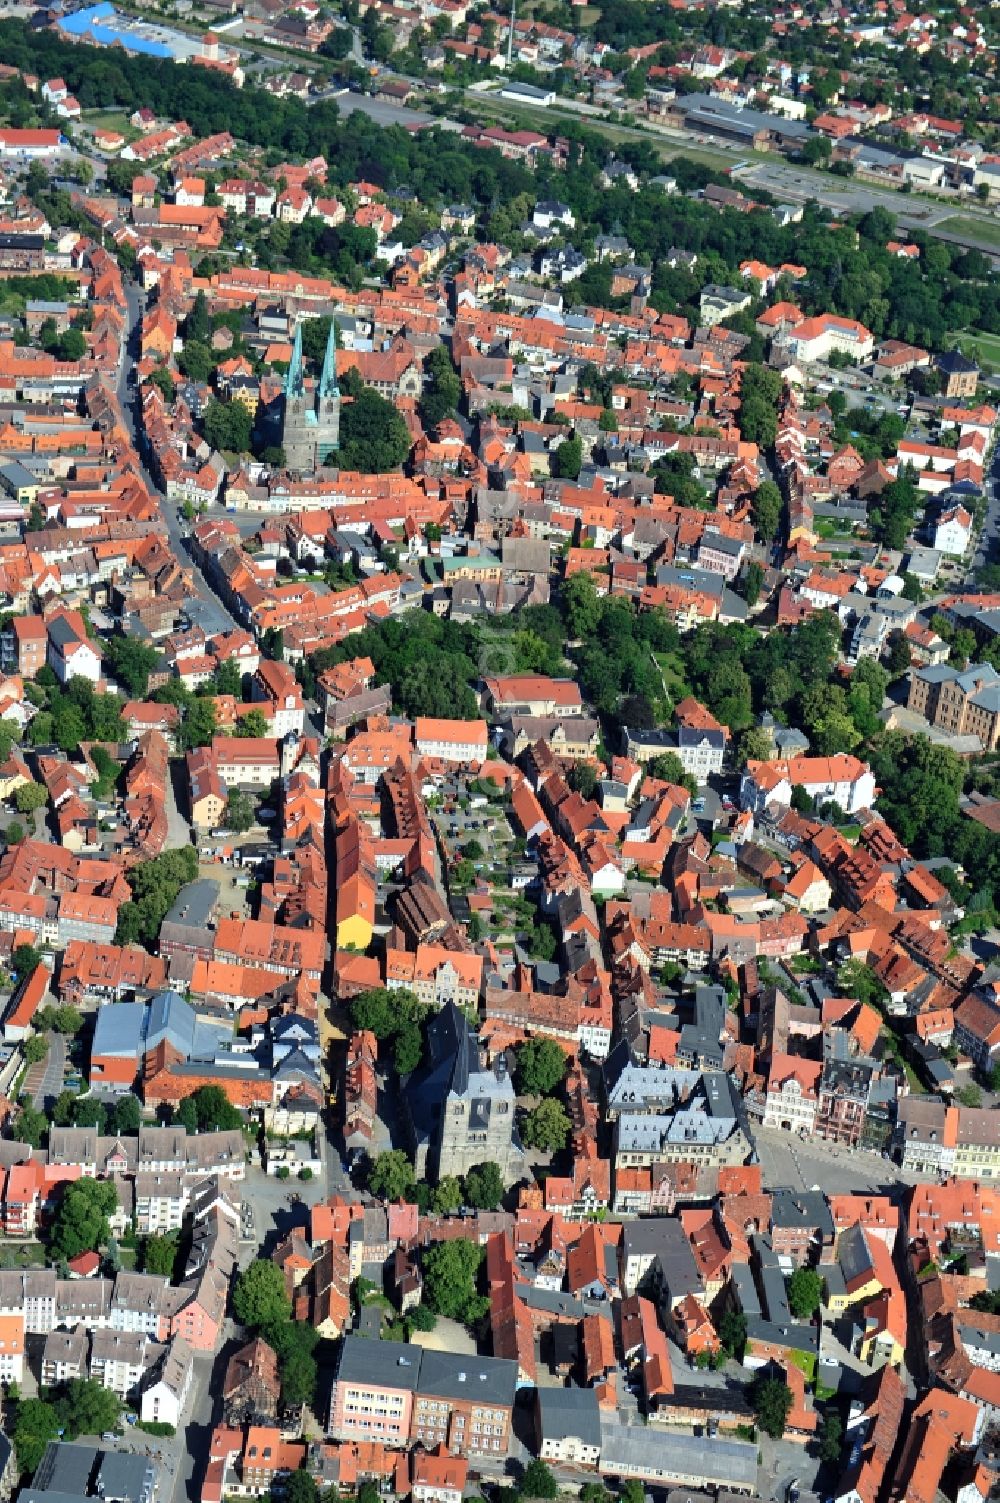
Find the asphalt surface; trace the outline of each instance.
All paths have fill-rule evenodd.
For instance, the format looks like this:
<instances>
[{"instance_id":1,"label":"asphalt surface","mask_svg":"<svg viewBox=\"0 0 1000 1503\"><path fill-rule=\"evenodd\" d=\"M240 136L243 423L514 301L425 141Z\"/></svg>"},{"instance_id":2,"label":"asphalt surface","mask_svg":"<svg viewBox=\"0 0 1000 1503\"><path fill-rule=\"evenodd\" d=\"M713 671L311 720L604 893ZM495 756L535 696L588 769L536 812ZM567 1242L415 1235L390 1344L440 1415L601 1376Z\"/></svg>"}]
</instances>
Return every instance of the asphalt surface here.
<instances>
[{"instance_id":1,"label":"asphalt surface","mask_svg":"<svg viewBox=\"0 0 1000 1503\"><path fill-rule=\"evenodd\" d=\"M161 513L172 551L192 576L195 592L185 603L185 610L192 622L202 627L208 636L238 628L238 623L208 584L188 553L181 520L176 504L166 498L152 473L145 464L141 427L137 420L138 390L130 383L138 352L143 309L141 292L133 282L127 281L126 286L128 309L128 324L119 370L118 395L134 447L141 463L144 480L151 492L159 496Z\"/></svg>"},{"instance_id":2,"label":"asphalt surface","mask_svg":"<svg viewBox=\"0 0 1000 1503\"><path fill-rule=\"evenodd\" d=\"M29 1095L36 1110L44 1110L47 1103L54 1101L63 1089L67 1054L65 1036L54 1032L49 1039L49 1051L46 1057L30 1068L25 1080L25 1093Z\"/></svg>"},{"instance_id":3,"label":"asphalt surface","mask_svg":"<svg viewBox=\"0 0 1000 1503\"><path fill-rule=\"evenodd\" d=\"M778 156L764 163L748 157L745 149L721 139L641 120L631 127L628 122L614 121L615 133L627 132L639 139L658 137L676 144L681 155L685 146L695 150L704 145L739 167L739 184L768 190L784 201L804 203L814 199L837 213L864 213L881 206L893 214L901 225L916 228L958 244L973 245L996 258L997 245L976 239L972 228L966 234L940 228L945 221L957 214L995 225L997 217L985 212L977 202L958 197L940 202L872 184L863 184L785 162ZM410 106L404 106L351 91L344 93L331 90L327 95L314 96L309 103L336 92L338 107L346 114L361 111L381 125L440 125L460 132L464 127L459 121ZM562 99L551 111L553 126L568 116L577 117L599 132L607 122L580 101ZM478 90L461 90L471 104L492 96ZM516 113L516 102L502 101ZM389 72L386 77L403 78Z\"/></svg>"}]
</instances>

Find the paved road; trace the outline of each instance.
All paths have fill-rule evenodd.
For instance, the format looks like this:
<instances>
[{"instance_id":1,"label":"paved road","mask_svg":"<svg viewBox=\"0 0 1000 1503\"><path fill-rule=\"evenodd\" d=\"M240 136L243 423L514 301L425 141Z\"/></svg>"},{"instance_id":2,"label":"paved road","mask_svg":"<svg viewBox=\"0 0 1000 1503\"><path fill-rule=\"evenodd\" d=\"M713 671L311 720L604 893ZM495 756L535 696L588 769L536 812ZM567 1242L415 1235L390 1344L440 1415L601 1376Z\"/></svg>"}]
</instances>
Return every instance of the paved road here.
<instances>
[{"instance_id":1,"label":"paved road","mask_svg":"<svg viewBox=\"0 0 1000 1503\"><path fill-rule=\"evenodd\" d=\"M25 1092L29 1095L36 1110L44 1110L47 1103L55 1100L63 1089L66 1059L66 1039L62 1034L54 1033L49 1036L49 1051L45 1059L30 1068L25 1081Z\"/></svg>"},{"instance_id":2,"label":"paved road","mask_svg":"<svg viewBox=\"0 0 1000 1503\"><path fill-rule=\"evenodd\" d=\"M185 603L185 610L189 617L209 635L234 629L239 625L224 604L212 590L201 572L187 553L183 530L176 505L163 495L157 482L145 463L141 443L141 431L136 414L138 391L130 382L138 353L143 307L141 290L130 281L125 284L128 307L128 324L119 367L118 395L136 452L140 460L144 479L151 492L159 496L161 513L172 551L192 575L195 592Z\"/></svg>"},{"instance_id":3,"label":"paved road","mask_svg":"<svg viewBox=\"0 0 1000 1503\"><path fill-rule=\"evenodd\" d=\"M201 1353L195 1355L193 1385L176 1436L152 1437L137 1427L125 1425L123 1433L113 1444L107 1443L106 1449L151 1457L158 1471L156 1503L196 1503L200 1496L200 1486L207 1461L213 1419L214 1395L222 1385L214 1377L218 1356ZM226 1320L223 1331L232 1334L232 1323ZM94 1437L94 1445L103 1445L99 1438ZM227 1356L233 1349L231 1343L227 1350Z\"/></svg>"},{"instance_id":4,"label":"paved road","mask_svg":"<svg viewBox=\"0 0 1000 1503\"><path fill-rule=\"evenodd\" d=\"M805 202L813 198L835 211L861 214L879 206L894 214L899 223L960 244L975 245L991 256L997 255L996 245L976 240L972 228L967 234L941 229L943 222L956 213L994 225L997 219L975 203L960 199L941 203L913 195L901 196L898 190L836 178L825 172L795 166L776 156L768 162L747 161L746 151L725 141L696 135L679 128L667 127L644 121L634 126L615 121L612 127L617 137L626 134L645 141L654 136L676 144L681 156L685 146L695 149L705 143L722 158L729 158L732 164L748 162L739 172L739 182L769 190L784 201ZM462 122L425 111L348 91L336 98L340 109L346 113L362 111L382 125L438 124L453 130L463 130ZM554 123L569 116L577 117L598 132L608 123L579 101L562 100L548 112ZM495 96L468 89L462 91L470 106ZM503 100L516 113L517 105Z\"/></svg>"}]
</instances>

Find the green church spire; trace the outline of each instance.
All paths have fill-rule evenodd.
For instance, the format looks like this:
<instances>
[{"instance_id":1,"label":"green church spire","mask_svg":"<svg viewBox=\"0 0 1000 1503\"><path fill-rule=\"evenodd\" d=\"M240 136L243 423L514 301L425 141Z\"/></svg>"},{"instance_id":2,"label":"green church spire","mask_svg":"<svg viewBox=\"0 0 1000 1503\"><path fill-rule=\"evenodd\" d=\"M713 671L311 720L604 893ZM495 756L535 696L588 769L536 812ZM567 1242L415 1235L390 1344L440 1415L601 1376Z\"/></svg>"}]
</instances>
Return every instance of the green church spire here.
<instances>
[{"instance_id":1,"label":"green church spire","mask_svg":"<svg viewBox=\"0 0 1000 1503\"><path fill-rule=\"evenodd\" d=\"M319 398L339 396L336 365L336 329L335 318L331 319L320 382Z\"/></svg>"},{"instance_id":2,"label":"green church spire","mask_svg":"<svg viewBox=\"0 0 1000 1503\"><path fill-rule=\"evenodd\" d=\"M301 324L297 324L295 331L292 354L285 381L285 398L301 395L304 389L302 347L302 331Z\"/></svg>"}]
</instances>

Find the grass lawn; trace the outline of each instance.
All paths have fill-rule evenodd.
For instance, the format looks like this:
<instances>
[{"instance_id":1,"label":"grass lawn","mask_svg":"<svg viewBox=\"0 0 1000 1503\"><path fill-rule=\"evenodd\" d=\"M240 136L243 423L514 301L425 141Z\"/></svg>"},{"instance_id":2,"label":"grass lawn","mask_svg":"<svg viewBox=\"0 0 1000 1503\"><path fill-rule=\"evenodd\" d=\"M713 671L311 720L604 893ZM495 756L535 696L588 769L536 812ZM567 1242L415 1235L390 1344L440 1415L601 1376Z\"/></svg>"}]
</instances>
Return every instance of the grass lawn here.
<instances>
[{"instance_id":1,"label":"grass lawn","mask_svg":"<svg viewBox=\"0 0 1000 1503\"><path fill-rule=\"evenodd\" d=\"M126 142L131 142L139 136L139 131L131 125L127 115L121 111L104 111L96 110L83 112L82 117L82 122L92 129L103 129L117 132L125 137Z\"/></svg>"},{"instance_id":2,"label":"grass lawn","mask_svg":"<svg viewBox=\"0 0 1000 1503\"><path fill-rule=\"evenodd\" d=\"M0 1269L19 1269L27 1267L44 1267L44 1250L41 1244L36 1242L16 1243L0 1243Z\"/></svg>"},{"instance_id":3,"label":"grass lawn","mask_svg":"<svg viewBox=\"0 0 1000 1503\"><path fill-rule=\"evenodd\" d=\"M950 216L939 222L937 228L946 232L974 238L986 244L1000 248L1000 221L968 216L955 215Z\"/></svg>"},{"instance_id":4,"label":"grass lawn","mask_svg":"<svg viewBox=\"0 0 1000 1503\"><path fill-rule=\"evenodd\" d=\"M962 331L953 333L949 338L953 344L968 350L971 356L979 358L994 365L1000 366L1000 335L985 333L973 333Z\"/></svg>"},{"instance_id":5,"label":"grass lawn","mask_svg":"<svg viewBox=\"0 0 1000 1503\"><path fill-rule=\"evenodd\" d=\"M682 658L678 653L652 653L653 657L661 671L666 692L675 703L691 692L684 678Z\"/></svg>"}]
</instances>

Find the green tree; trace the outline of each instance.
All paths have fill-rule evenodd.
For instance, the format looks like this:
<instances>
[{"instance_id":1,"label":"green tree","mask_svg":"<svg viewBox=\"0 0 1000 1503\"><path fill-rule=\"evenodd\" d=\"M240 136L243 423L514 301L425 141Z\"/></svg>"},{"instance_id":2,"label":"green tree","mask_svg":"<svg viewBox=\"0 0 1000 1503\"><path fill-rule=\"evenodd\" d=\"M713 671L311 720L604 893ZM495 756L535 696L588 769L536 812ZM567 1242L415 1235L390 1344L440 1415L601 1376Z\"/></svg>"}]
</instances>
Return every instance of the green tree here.
<instances>
[{"instance_id":1,"label":"green tree","mask_svg":"<svg viewBox=\"0 0 1000 1503\"><path fill-rule=\"evenodd\" d=\"M177 1258L178 1246L176 1235L152 1234L145 1238L143 1246L143 1268L146 1273L162 1275L172 1278Z\"/></svg>"},{"instance_id":2,"label":"green tree","mask_svg":"<svg viewBox=\"0 0 1000 1503\"><path fill-rule=\"evenodd\" d=\"M182 886L195 880L199 871L197 853L191 845L165 851L158 856L138 864L131 869L127 879L132 890L132 900L123 904L119 909L116 942L121 945L140 942L150 948L155 945L163 919L175 900Z\"/></svg>"},{"instance_id":3,"label":"green tree","mask_svg":"<svg viewBox=\"0 0 1000 1503\"><path fill-rule=\"evenodd\" d=\"M253 709L240 717L236 727L235 735L239 738L248 738L259 739L268 737L268 723L262 710Z\"/></svg>"},{"instance_id":4,"label":"green tree","mask_svg":"<svg viewBox=\"0 0 1000 1503\"><path fill-rule=\"evenodd\" d=\"M737 759L741 765L749 761L768 760L772 750L772 744L766 732L757 726L752 726L741 732L738 742Z\"/></svg>"},{"instance_id":5,"label":"green tree","mask_svg":"<svg viewBox=\"0 0 1000 1503\"><path fill-rule=\"evenodd\" d=\"M994 1314L1000 1314L1000 1291L983 1290L974 1294L969 1301L970 1307L980 1312Z\"/></svg>"},{"instance_id":6,"label":"green tree","mask_svg":"<svg viewBox=\"0 0 1000 1503\"><path fill-rule=\"evenodd\" d=\"M316 1482L310 1473L301 1468L291 1473L286 1481L283 1492L285 1503L318 1503L318 1490Z\"/></svg>"},{"instance_id":7,"label":"green tree","mask_svg":"<svg viewBox=\"0 0 1000 1503\"><path fill-rule=\"evenodd\" d=\"M284 661L284 635L280 628L270 627L261 636L261 649L264 655L276 661Z\"/></svg>"},{"instance_id":8,"label":"green tree","mask_svg":"<svg viewBox=\"0 0 1000 1503\"><path fill-rule=\"evenodd\" d=\"M217 729L217 720L215 706L208 698L196 698L191 701L184 714L180 732L180 744L183 751L210 744Z\"/></svg>"},{"instance_id":9,"label":"green tree","mask_svg":"<svg viewBox=\"0 0 1000 1503\"><path fill-rule=\"evenodd\" d=\"M562 613L571 638L586 641L595 635L601 616L602 608L593 577L589 573L581 572L573 575L563 584L561 596Z\"/></svg>"},{"instance_id":10,"label":"green tree","mask_svg":"<svg viewBox=\"0 0 1000 1503\"><path fill-rule=\"evenodd\" d=\"M86 341L83 332L74 326L61 333L53 349L57 359L68 362L76 362L82 360L86 352Z\"/></svg>"},{"instance_id":11,"label":"green tree","mask_svg":"<svg viewBox=\"0 0 1000 1503\"><path fill-rule=\"evenodd\" d=\"M136 1097L129 1095L120 1097L112 1109L109 1125L109 1130L118 1135L129 1135L138 1133L142 1120L142 1109Z\"/></svg>"},{"instance_id":12,"label":"green tree","mask_svg":"<svg viewBox=\"0 0 1000 1503\"><path fill-rule=\"evenodd\" d=\"M423 1256L424 1299L431 1310L437 1314L471 1324L482 1317L488 1307L488 1301L476 1293L477 1274L484 1256L484 1249L466 1239L457 1239L432 1245Z\"/></svg>"},{"instance_id":13,"label":"green tree","mask_svg":"<svg viewBox=\"0 0 1000 1503\"><path fill-rule=\"evenodd\" d=\"M851 685L863 684L869 689L872 701L876 707L880 707L888 689L890 678L889 673L874 658L865 657L855 667L851 676Z\"/></svg>"},{"instance_id":14,"label":"green tree","mask_svg":"<svg viewBox=\"0 0 1000 1503\"><path fill-rule=\"evenodd\" d=\"M754 443L763 448L770 448L774 443L777 431L777 413L781 390L781 378L776 371L758 364L750 364L744 371L741 383L741 403L739 422L742 437L745 441Z\"/></svg>"},{"instance_id":15,"label":"green tree","mask_svg":"<svg viewBox=\"0 0 1000 1503\"><path fill-rule=\"evenodd\" d=\"M526 1094L548 1096L562 1084L567 1072L567 1057L564 1050L552 1039L529 1039L517 1047L515 1054L517 1081L520 1090Z\"/></svg>"},{"instance_id":16,"label":"green tree","mask_svg":"<svg viewBox=\"0 0 1000 1503\"><path fill-rule=\"evenodd\" d=\"M685 774L683 765L678 755L673 752L665 752L651 759L647 765L647 772L650 777L668 782L678 786L684 786Z\"/></svg>"},{"instance_id":17,"label":"green tree","mask_svg":"<svg viewBox=\"0 0 1000 1503\"><path fill-rule=\"evenodd\" d=\"M751 608L757 604L765 576L765 570L759 562L752 560L747 566L742 579L742 592L747 605Z\"/></svg>"},{"instance_id":18,"label":"green tree","mask_svg":"<svg viewBox=\"0 0 1000 1503\"><path fill-rule=\"evenodd\" d=\"M518 1492L522 1498L534 1498L552 1500L558 1496L559 1486L551 1469L542 1459L534 1458L526 1467Z\"/></svg>"},{"instance_id":19,"label":"green tree","mask_svg":"<svg viewBox=\"0 0 1000 1503\"><path fill-rule=\"evenodd\" d=\"M91 1251L106 1243L110 1235L108 1219L117 1206L117 1193L112 1182L82 1178L67 1185L54 1217L49 1244L50 1254L55 1258L68 1260L85 1251Z\"/></svg>"},{"instance_id":20,"label":"green tree","mask_svg":"<svg viewBox=\"0 0 1000 1503\"><path fill-rule=\"evenodd\" d=\"M428 1008L418 1000L413 993L405 989L391 992L377 987L361 994L350 1002L351 1017L355 1029L372 1031L379 1041L393 1041L394 1066L399 1074L408 1074L419 1064L423 1051L423 1034L422 1027Z\"/></svg>"},{"instance_id":21,"label":"green tree","mask_svg":"<svg viewBox=\"0 0 1000 1503\"><path fill-rule=\"evenodd\" d=\"M116 1430L120 1421L121 1405L118 1396L94 1379L71 1379L66 1386L64 1398L58 1407L68 1439L72 1440L81 1435L97 1435Z\"/></svg>"},{"instance_id":22,"label":"green tree","mask_svg":"<svg viewBox=\"0 0 1000 1503\"><path fill-rule=\"evenodd\" d=\"M425 363L426 380L421 401L421 413L425 423L434 426L455 413L461 396L461 383L445 345L438 345L431 350Z\"/></svg>"},{"instance_id":23,"label":"green tree","mask_svg":"<svg viewBox=\"0 0 1000 1503\"><path fill-rule=\"evenodd\" d=\"M13 950L12 961L13 969L19 979L27 979L42 962L42 952L30 944L20 944Z\"/></svg>"},{"instance_id":24,"label":"green tree","mask_svg":"<svg viewBox=\"0 0 1000 1503\"><path fill-rule=\"evenodd\" d=\"M107 1117L107 1109L101 1101L90 1097L76 1099L73 1111L73 1124L82 1127L96 1127L100 1135L105 1132Z\"/></svg>"},{"instance_id":25,"label":"green tree","mask_svg":"<svg viewBox=\"0 0 1000 1503\"><path fill-rule=\"evenodd\" d=\"M841 965L837 974L837 989L842 996L854 997L866 1004L883 1010L888 999L888 992L878 976L866 963L853 957Z\"/></svg>"},{"instance_id":26,"label":"green tree","mask_svg":"<svg viewBox=\"0 0 1000 1503\"><path fill-rule=\"evenodd\" d=\"M40 1062L46 1055L49 1047L48 1040L40 1034L34 1034L23 1043L21 1052L24 1062L29 1065Z\"/></svg>"},{"instance_id":27,"label":"green tree","mask_svg":"<svg viewBox=\"0 0 1000 1503\"><path fill-rule=\"evenodd\" d=\"M26 1097L22 1097L19 1102L19 1109L16 1124L16 1132L18 1140L26 1143L33 1148L40 1148L48 1136L49 1120L45 1113L34 1108Z\"/></svg>"},{"instance_id":28,"label":"green tree","mask_svg":"<svg viewBox=\"0 0 1000 1503\"><path fill-rule=\"evenodd\" d=\"M970 1082L959 1088L955 1093L955 1098L959 1105L971 1108L978 1108L982 1106L982 1092L976 1084Z\"/></svg>"},{"instance_id":29,"label":"green tree","mask_svg":"<svg viewBox=\"0 0 1000 1503\"><path fill-rule=\"evenodd\" d=\"M115 676L135 698L143 698L147 694L149 677L159 662L159 655L155 648L133 637L114 635L104 640L104 657Z\"/></svg>"},{"instance_id":30,"label":"green tree","mask_svg":"<svg viewBox=\"0 0 1000 1503\"><path fill-rule=\"evenodd\" d=\"M524 945L534 959L548 963L554 959L558 948L558 943L554 929L549 922L542 920L533 923L524 933Z\"/></svg>"},{"instance_id":31,"label":"green tree","mask_svg":"<svg viewBox=\"0 0 1000 1503\"><path fill-rule=\"evenodd\" d=\"M777 534L780 525L783 507L782 495L778 487L773 481L765 480L759 486L753 498L752 507L753 520L757 535L766 543L771 542Z\"/></svg>"},{"instance_id":32,"label":"green tree","mask_svg":"<svg viewBox=\"0 0 1000 1503\"><path fill-rule=\"evenodd\" d=\"M209 404L204 415L204 430L206 439L214 450L242 453L249 451L252 431L252 418L248 408L240 402L224 402L214 398Z\"/></svg>"},{"instance_id":33,"label":"green tree","mask_svg":"<svg viewBox=\"0 0 1000 1503\"><path fill-rule=\"evenodd\" d=\"M792 1392L786 1383L772 1377L759 1377L753 1384L750 1391L750 1397L759 1427L774 1439L782 1438L786 1423L793 1401Z\"/></svg>"},{"instance_id":34,"label":"green tree","mask_svg":"<svg viewBox=\"0 0 1000 1503\"><path fill-rule=\"evenodd\" d=\"M730 1357L741 1361L746 1340L746 1320L742 1312L728 1308L722 1316L718 1326L719 1339L724 1349Z\"/></svg>"},{"instance_id":35,"label":"green tree","mask_svg":"<svg viewBox=\"0 0 1000 1503\"><path fill-rule=\"evenodd\" d=\"M593 766L586 762L576 761L570 770L568 781L571 788L587 799L592 798L597 786L597 774Z\"/></svg>"},{"instance_id":36,"label":"green tree","mask_svg":"<svg viewBox=\"0 0 1000 1503\"><path fill-rule=\"evenodd\" d=\"M178 356L177 363L182 372L193 381L200 384L208 382L215 367L216 358L209 345L199 340L188 338Z\"/></svg>"},{"instance_id":37,"label":"green tree","mask_svg":"<svg viewBox=\"0 0 1000 1503\"><path fill-rule=\"evenodd\" d=\"M823 1291L823 1280L815 1270L805 1267L795 1269L788 1282L788 1297L790 1309L795 1317L800 1320L809 1320L820 1307Z\"/></svg>"},{"instance_id":38,"label":"green tree","mask_svg":"<svg viewBox=\"0 0 1000 1503\"><path fill-rule=\"evenodd\" d=\"M318 1332L310 1325L292 1320L266 1328L266 1337L278 1355L283 1403L290 1408L297 1408L303 1404L311 1405L315 1398L318 1372L314 1352L319 1339Z\"/></svg>"},{"instance_id":39,"label":"green tree","mask_svg":"<svg viewBox=\"0 0 1000 1503\"><path fill-rule=\"evenodd\" d=\"M859 743L861 738L851 715L846 693L840 686L817 683L804 694L802 700L802 719L817 752L825 756L852 751Z\"/></svg>"},{"instance_id":40,"label":"green tree","mask_svg":"<svg viewBox=\"0 0 1000 1503\"><path fill-rule=\"evenodd\" d=\"M582 467L583 457L582 440L578 434L574 434L563 441L551 453L552 472L554 476L574 481L578 479Z\"/></svg>"},{"instance_id":41,"label":"green tree","mask_svg":"<svg viewBox=\"0 0 1000 1503\"><path fill-rule=\"evenodd\" d=\"M341 467L366 473L381 473L397 469L409 453L410 438L406 423L393 404L382 397L370 387L364 386L354 400L344 405L341 411L339 461Z\"/></svg>"},{"instance_id":42,"label":"green tree","mask_svg":"<svg viewBox=\"0 0 1000 1503\"><path fill-rule=\"evenodd\" d=\"M291 1320L291 1304L286 1291L282 1271L268 1259L261 1258L253 1261L238 1277L233 1294L233 1310L237 1319L243 1326L257 1330L268 1329Z\"/></svg>"},{"instance_id":43,"label":"green tree","mask_svg":"<svg viewBox=\"0 0 1000 1503\"><path fill-rule=\"evenodd\" d=\"M544 1099L526 1117L523 1128L523 1137L526 1144L546 1152L556 1152L565 1147L570 1131L571 1125L569 1117L563 1106L552 1097Z\"/></svg>"},{"instance_id":44,"label":"green tree","mask_svg":"<svg viewBox=\"0 0 1000 1503\"><path fill-rule=\"evenodd\" d=\"M504 1192L504 1185L502 1173L498 1165L490 1160L470 1169L464 1179L465 1202L475 1209L494 1210L500 1206Z\"/></svg>"},{"instance_id":45,"label":"green tree","mask_svg":"<svg viewBox=\"0 0 1000 1503\"><path fill-rule=\"evenodd\" d=\"M423 1055L423 1037L420 1027L414 1022L400 1028L395 1035L393 1051L393 1062L398 1075L407 1075L417 1068Z\"/></svg>"},{"instance_id":46,"label":"green tree","mask_svg":"<svg viewBox=\"0 0 1000 1503\"><path fill-rule=\"evenodd\" d=\"M239 1110L229 1100L222 1088L216 1085L206 1085L199 1088L180 1103L176 1116L191 1134L223 1130L232 1131L243 1129L243 1118Z\"/></svg>"},{"instance_id":47,"label":"green tree","mask_svg":"<svg viewBox=\"0 0 1000 1503\"><path fill-rule=\"evenodd\" d=\"M228 658L216 667L212 680L213 693L220 695L229 695L239 700L242 693L242 675L236 661Z\"/></svg>"},{"instance_id":48,"label":"green tree","mask_svg":"<svg viewBox=\"0 0 1000 1503\"><path fill-rule=\"evenodd\" d=\"M834 1409L828 1409L822 1420L819 1439L819 1454L822 1461L829 1464L835 1464L840 1458L843 1441L843 1423L839 1414Z\"/></svg>"},{"instance_id":49,"label":"green tree","mask_svg":"<svg viewBox=\"0 0 1000 1503\"><path fill-rule=\"evenodd\" d=\"M14 1411L12 1434L19 1468L24 1473L32 1473L36 1470L49 1443L56 1440L62 1427L59 1415L54 1406L39 1398L18 1399Z\"/></svg>"},{"instance_id":50,"label":"green tree","mask_svg":"<svg viewBox=\"0 0 1000 1503\"><path fill-rule=\"evenodd\" d=\"M74 1006L67 1005L41 1007L35 1014L35 1026L42 1029L51 1030L67 1036L74 1036L82 1030L84 1019Z\"/></svg>"},{"instance_id":51,"label":"green tree","mask_svg":"<svg viewBox=\"0 0 1000 1503\"><path fill-rule=\"evenodd\" d=\"M176 388L173 374L165 367L161 366L154 370L148 378L149 383L157 387L162 394L167 404L173 404Z\"/></svg>"},{"instance_id":52,"label":"green tree","mask_svg":"<svg viewBox=\"0 0 1000 1503\"><path fill-rule=\"evenodd\" d=\"M405 1153L400 1150L390 1150L379 1155L372 1165L368 1178L368 1187L373 1196L389 1202L411 1197L415 1184L415 1176L412 1164Z\"/></svg>"},{"instance_id":53,"label":"green tree","mask_svg":"<svg viewBox=\"0 0 1000 1503\"><path fill-rule=\"evenodd\" d=\"M185 341L193 340L207 344L210 339L212 331L212 326L208 308L207 298L204 290L199 290L185 320L184 329Z\"/></svg>"},{"instance_id":54,"label":"green tree","mask_svg":"<svg viewBox=\"0 0 1000 1503\"><path fill-rule=\"evenodd\" d=\"M452 1215L457 1213L463 1203L463 1193L461 1181L456 1176L446 1176L439 1180L432 1193L430 1204L431 1211L437 1215Z\"/></svg>"},{"instance_id":55,"label":"green tree","mask_svg":"<svg viewBox=\"0 0 1000 1503\"><path fill-rule=\"evenodd\" d=\"M48 800L48 794L44 785L34 782L19 785L15 793L15 804L20 813L27 814L45 806Z\"/></svg>"},{"instance_id":56,"label":"green tree","mask_svg":"<svg viewBox=\"0 0 1000 1503\"><path fill-rule=\"evenodd\" d=\"M256 812L253 799L245 792L235 788L229 795L222 819L223 827L235 833L243 833L252 828L256 820Z\"/></svg>"},{"instance_id":57,"label":"green tree","mask_svg":"<svg viewBox=\"0 0 1000 1503\"><path fill-rule=\"evenodd\" d=\"M405 1011L409 998L416 1002L413 992L405 992L401 998L400 992L379 988L373 988L361 993L349 1001L348 1008L353 1028L358 1031L370 1031L380 1040L392 1037L398 1026L398 1008L401 1003Z\"/></svg>"}]
</instances>

